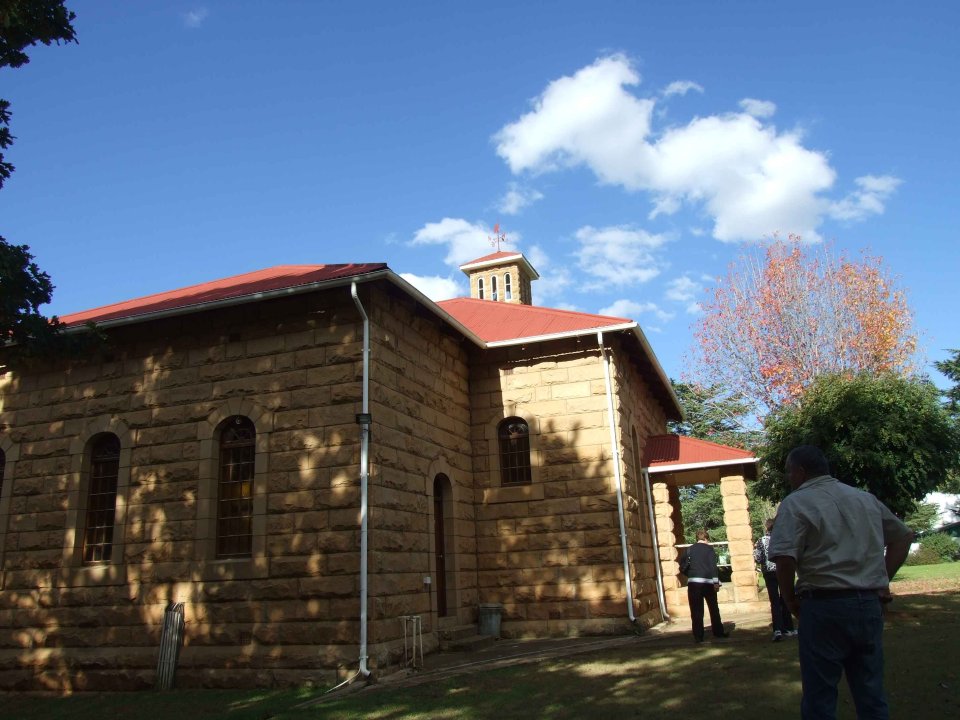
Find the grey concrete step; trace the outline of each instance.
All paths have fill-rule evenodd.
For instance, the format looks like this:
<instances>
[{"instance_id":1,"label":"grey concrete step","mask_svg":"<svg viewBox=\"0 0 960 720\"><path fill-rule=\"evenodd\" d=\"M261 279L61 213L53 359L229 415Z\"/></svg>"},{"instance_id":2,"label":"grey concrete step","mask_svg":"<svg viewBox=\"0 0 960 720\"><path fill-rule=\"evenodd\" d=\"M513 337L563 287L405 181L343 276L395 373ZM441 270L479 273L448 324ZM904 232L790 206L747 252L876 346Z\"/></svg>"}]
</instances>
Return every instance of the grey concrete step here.
<instances>
[{"instance_id":1,"label":"grey concrete step","mask_svg":"<svg viewBox=\"0 0 960 720\"><path fill-rule=\"evenodd\" d=\"M474 634L467 636L461 636L455 639L444 640L442 637L440 640L440 649L443 651L460 651L471 652L476 651L493 644L496 640L491 636L476 634L476 628L471 626Z\"/></svg>"},{"instance_id":2,"label":"grey concrete step","mask_svg":"<svg viewBox=\"0 0 960 720\"><path fill-rule=\"evenodd\" d=\"M448 641L453 641L473 636L478 634L477 625L473 624L466 624L447 627L438 627L438 637L441 642Z\"/></svg>"}]
</instances>

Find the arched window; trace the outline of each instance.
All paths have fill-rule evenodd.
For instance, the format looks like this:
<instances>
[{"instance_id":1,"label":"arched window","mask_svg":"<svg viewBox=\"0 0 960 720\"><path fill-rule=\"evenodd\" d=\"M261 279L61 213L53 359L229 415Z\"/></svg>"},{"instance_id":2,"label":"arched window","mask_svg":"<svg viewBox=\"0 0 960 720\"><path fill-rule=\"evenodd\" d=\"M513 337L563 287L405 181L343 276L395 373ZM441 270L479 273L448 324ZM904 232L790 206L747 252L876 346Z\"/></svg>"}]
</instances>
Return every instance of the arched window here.
<instances>
[{"instance_id":1,"label":"arched window","mask_svg":"<svg viewBox=\"0 0 960 720\"><path fill-rule=\"evenodd\" d=\"M116 502L120 454L120 442L118 437L111 433L104 433L94 438L90 446L90 467L83 541L82 559L85 564L109 563L112 555L113 538L116 515Z\"/></svg>"},{"instance_id":2,"label":"arched window","mask_svg":"<svg viewBox=\"0 0 960 720\"><path fill-rule=\"evenodd\" d=\"M490 279L491 285L491 300L498 301L497 275L491 275Z\"/></svg>"},{"instance_id":3,"label":"arched window","mask_svg":"<svg viewBox=\"0 0 960 720\"><path fill-rule=\"evenodd\" d=\"M504 276L504 300L508 301L512 300L512 282L510 273L506 273Z\"/></svg>"},{"instance_id":4,"label":"arched window","mask_svg":"<svg viewBox=\"0 0 960 720\"><path fill-rule=\"evenodd\" d=\"M478 279L478 299L484 300L484 282L482 277Z\"/></svg>"},{"instance_id":5,"label":"arched window","mask_svg":"<svg viewBox=\"0 0 960 720\"><path fill-rule=\"evenodd\" d=\"M217 497L217 511L216 554L218 558L250 557L252 549L253 486L255 470L255 453L256 431L251 419L237 415L229 418L223 423L220 434L219 468Z\"/></svg>"},{"instance_id":6,"label":"arched window","mask_svg":"<svg viewBox=\"0 0 960 720\"><path fill-rule=\"evenodd\" d=\"M531 484L531 475L529 429L526 421L519 417L509 417L502 421L498 427L501 479L502 485Z\"/></svg>"}]
</instances>

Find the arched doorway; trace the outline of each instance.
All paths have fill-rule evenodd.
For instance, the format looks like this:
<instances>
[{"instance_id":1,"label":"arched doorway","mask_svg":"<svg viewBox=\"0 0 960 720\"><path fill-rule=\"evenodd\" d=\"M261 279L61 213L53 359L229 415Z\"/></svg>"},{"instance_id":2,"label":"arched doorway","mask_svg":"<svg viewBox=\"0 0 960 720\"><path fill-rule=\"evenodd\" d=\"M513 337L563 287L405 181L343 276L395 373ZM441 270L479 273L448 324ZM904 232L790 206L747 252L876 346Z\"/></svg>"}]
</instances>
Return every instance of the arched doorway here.
<instances>
[{"instance_id":1,"label":"arched doorway","mask_svg":"<svg viewBox=\"0 0 960 720\"><path fill-rule=\"evenodd\" d=\"M435 476L433 487L434 542L435 554L434 571L438 618L448 617L451 604L450 599L453 588L453 570L454 566L452 532L453 528L452 515L452 488L449 478L442 472Z\"/></svg>"}]
</instances>

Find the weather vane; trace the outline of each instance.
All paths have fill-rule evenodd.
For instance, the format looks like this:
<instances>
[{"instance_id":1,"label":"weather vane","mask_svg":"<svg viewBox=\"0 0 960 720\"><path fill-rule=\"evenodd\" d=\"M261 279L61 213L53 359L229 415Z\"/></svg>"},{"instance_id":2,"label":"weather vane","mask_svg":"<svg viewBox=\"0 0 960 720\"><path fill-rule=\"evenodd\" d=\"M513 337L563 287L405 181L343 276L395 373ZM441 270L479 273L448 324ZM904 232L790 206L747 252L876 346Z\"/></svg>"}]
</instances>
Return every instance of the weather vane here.
<instances>
[{"instance_id":1,"label":"weather vane","mask_svg":"<svg viewBox=\"0 0 960 720\"><path fill-rule=\"evenodd\" d=\"M499 223L496 223L493 228L494 234L493 238L487 237L490 245L496 247L498 253L501 251L501 244L508 242L505 234L500 231Z\"/></svg>"}]
</instances>

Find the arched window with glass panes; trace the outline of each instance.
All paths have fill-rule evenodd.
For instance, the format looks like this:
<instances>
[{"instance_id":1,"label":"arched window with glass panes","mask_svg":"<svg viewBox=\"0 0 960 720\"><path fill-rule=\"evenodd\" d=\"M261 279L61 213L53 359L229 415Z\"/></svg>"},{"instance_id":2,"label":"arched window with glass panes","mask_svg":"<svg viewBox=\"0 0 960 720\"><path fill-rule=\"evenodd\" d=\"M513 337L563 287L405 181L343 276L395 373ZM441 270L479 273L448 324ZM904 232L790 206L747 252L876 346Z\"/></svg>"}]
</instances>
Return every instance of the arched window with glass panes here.
<instances>
[{"instance_id":1,"label":"arched window with glass panes","mask_svg":"<svg viewBox=\"0 0 960 720\"><path fill-rule=\"evenodd\" d=\"M251 420L243 416L233 416L224 421L220 428L219 461L217 499L216 556L221 559L250 557L252 550L253 487L255 471L255 456L256 430Z\"/></svg>"},{"instance_id":2,"label":"arched window with glass panes","mask_svg":"<svg viewBox=\"0 0 960 720\"><path fill-rule=\"evenodd\" d=\"M510 273L505 273L504 278L504 300L508 301L512 300L512 281Z\"/></svg>"},{"instance_id":3,"label":"arched window with glass panes","mask_svg":"<svg viewBox=\"0 0 960 720\"><path fill-rule=\"evenodd\" d=\"M519 417L510 417L503 420L498 427L498 433L501 481L502 485L518 485L531 483L531 473L529 427L525 420Z\"/></svg>"},{"instance_id":4,"label":"arched window with glass panes","mask_svg":"<svg viewBox=\"0 0 960 720\"><path fill-rule=\"evenodd\" d=\"M83 564L96 564L109 563L112 557L113 539L116 516L116 503L120 455L121 448L119 438L111 433L103 433L94 437L89 446L89 479L87 493L82 555Z\"/></svg>"},{"instance_id":5,"label":"arched window with glass panes","mask_svg":"<svg viewBox=\"0 0 960 720\"><path fill-rule=\"evenodd\" d=\"M498 299L498 290L497 275L490 275L491 295L491 300L496 302Z\"/></svg>"},{"instance_id":6,"label":"arched window with glass panes","mask_svg":"<svg viewBox=\"0 0 960 720\"><path fill-rule=\"evenodd\" d=\"M482 277L478 279L478 299L484 300L484 281Z\"/></svg>"}]
</instances>

